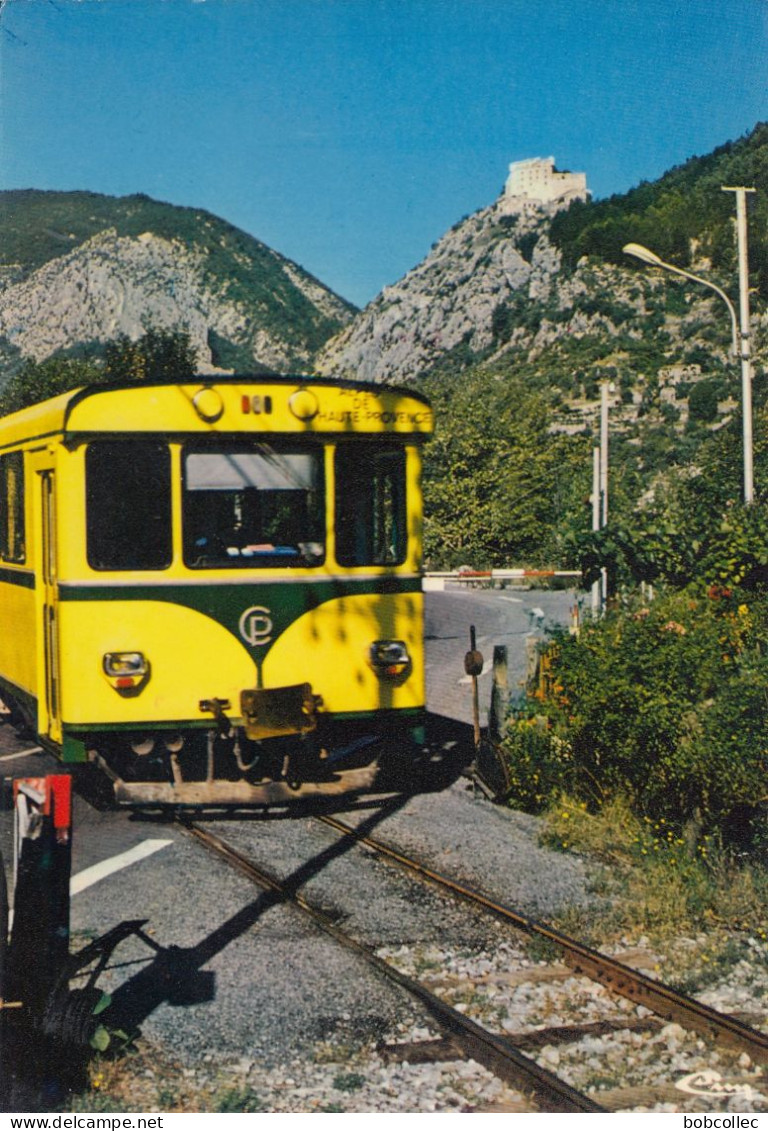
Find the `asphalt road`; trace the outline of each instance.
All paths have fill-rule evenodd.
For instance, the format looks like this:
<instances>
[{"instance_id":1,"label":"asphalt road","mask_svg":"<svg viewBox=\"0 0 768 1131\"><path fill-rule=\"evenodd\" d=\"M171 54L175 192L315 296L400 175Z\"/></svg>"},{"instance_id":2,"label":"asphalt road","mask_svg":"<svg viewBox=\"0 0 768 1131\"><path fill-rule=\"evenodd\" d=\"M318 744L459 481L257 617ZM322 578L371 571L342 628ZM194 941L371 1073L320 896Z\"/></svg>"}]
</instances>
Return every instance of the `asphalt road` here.
<instances>
[{"instance_id":1,"label":"asphalt road","mask_svg":"<svg viewBox=\"0 0 768 1131\"><path fill-rule=\"evenodd\" d=\"M465 589L456 585L441 592L427 592L425 618L427 705L430 712L468 723L472 721L471 681L464 672L464 657L470 646L470 626L475 625L478 649L484 656L484 673L479 679L479 694L481 725L486 725L491 692L493 650L496 645L507 646L509 691L514 694L525 680L527 659L527 637L545 637L549 630L570 624L572 610L580 595L574 591Z\"/></svg>"}]
</instances>

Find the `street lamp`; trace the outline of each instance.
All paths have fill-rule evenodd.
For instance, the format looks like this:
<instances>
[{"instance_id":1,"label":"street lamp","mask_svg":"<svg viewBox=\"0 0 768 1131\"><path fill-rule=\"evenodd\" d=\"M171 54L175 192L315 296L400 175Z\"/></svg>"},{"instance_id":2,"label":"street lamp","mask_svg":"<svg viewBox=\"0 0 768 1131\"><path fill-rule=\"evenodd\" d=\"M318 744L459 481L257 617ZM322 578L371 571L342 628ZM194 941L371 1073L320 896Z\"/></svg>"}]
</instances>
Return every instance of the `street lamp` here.
<instances>
[{"instance_id":1,"label":"street lamp","mask_svg":"<svg viewBox=\"0 0 768 1131\"><path fill-rule=\"evenodd\" d=\"M731 319L732 331L732 346L735 357L739 357L739 332L737 315L733 302L723 289L712 282L683 269L664 261L656 254L643 246L636 243L629 243L622 248L623 252L652 266L659 267L692 280L712 290L720 296L727 305Z\"/></svg>"},{"instance_id":2,"label":"street lamp","mask_svg":"<svg viewBox=\"0 0 768 1131\"><path fill-rule=\"evenodd\" d=\"M726 304L731 320L733 353L741 359L743 435L743 487L745 504L750 504L754 501L752 414L752 373L750 351L748 295L746 257L746 215L744 195L749 189L724 190L737 191L738 197L740 287L741 294L740 313L740 323L733 303L727 294L718 286L710 281L677 266L667 263L656 254L643 246L635 243L629 243L623 247L623 252L651 266L658 267L691 280L715 292Z\"/></svg>"}]
</instances>

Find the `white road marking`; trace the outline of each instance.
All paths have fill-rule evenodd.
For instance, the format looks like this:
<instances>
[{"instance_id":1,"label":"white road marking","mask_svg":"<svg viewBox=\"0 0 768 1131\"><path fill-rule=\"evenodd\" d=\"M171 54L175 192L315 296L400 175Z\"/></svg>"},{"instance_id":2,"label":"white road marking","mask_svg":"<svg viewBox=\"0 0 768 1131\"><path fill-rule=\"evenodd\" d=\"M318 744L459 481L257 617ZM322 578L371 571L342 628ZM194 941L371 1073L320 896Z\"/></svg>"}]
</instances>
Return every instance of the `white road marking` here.
<instances>
[{"instance_id":1,"label":"white road marking","mask_svg":"<svg viewBox=\"0 0 768 1131\"><path fill-rule=\"evenodd\" d=\"M30 754L41 753L43 748L39 746L35 746L16 752L0 756L0 762L3 762L19 758Z\"/></svg>"},{"instance_id":2,"label":"white road marking","mask_svg":"<svg viewBox=\"0 0 768 1131\"><path fill-rule=\"evenodd\" d=\"M116 872L155 853L173 842L169 840L155 839L148 839L123 853L107 859L80 872L70 879L70 896L76 895L99 881ZM14 920L14 909L10 908L8 916L8 930L12 931Z\"/></svg>"},{"instance_id":3,"label":"white road marking","mask_svg":"<svg viewBox=\"0 0 768 1131\"><path fill-rule=\"evenodd\" d=\"M70 879L70 896L75 895L103 879L151 855L174 842L170 839L148 839L124 852L85 869Z\"/></svg>"}]
</instances>

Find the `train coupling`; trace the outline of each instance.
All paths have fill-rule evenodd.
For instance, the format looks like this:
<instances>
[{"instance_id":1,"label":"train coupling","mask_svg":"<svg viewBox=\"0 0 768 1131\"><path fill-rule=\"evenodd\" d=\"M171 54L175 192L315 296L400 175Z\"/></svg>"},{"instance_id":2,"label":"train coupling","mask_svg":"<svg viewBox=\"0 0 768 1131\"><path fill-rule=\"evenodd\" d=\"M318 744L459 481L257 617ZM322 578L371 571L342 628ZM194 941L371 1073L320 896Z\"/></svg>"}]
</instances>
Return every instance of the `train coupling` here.
<instances>
[{"instance_id":1,"label":"train coupling","mask_svg":"<svg viewBox=\"0 0 768 1131\"><path fill-rule=\"evenodd\" d=\"M313 693L309 682L284 687L264 689L260 688L241 691L240 702L241 714L246 737L258 741L268 738L292 735L305 735L317 729L318 710L323 706L322 697Z\"/></svg>"}]
</instances>

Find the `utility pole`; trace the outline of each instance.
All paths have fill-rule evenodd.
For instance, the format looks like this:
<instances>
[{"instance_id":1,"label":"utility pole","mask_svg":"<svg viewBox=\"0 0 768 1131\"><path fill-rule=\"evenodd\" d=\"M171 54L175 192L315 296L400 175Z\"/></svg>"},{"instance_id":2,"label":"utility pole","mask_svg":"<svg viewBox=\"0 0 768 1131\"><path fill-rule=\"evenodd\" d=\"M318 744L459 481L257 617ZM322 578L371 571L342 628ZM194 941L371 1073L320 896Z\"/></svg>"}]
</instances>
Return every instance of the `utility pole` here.
<instances>
[{"instance_id":1,"label":"utility pole","mask_svg":"<svg viewBox=\"0 0 768 1131\"><path fill-rule=\"evenodd\" d=\"M738 249L740 313L740 351L742 387L743 445L744 473L744 502L748 505L754 502L752 400L752 375L749 304L749 285L747 239L747 213L746 194L755 192L755 188L723 186L721 191L734 193L736 197L737 217L737 239Z\"/></svg>"},{"instance_id":2,"label":"utility pole","mask_svg":"<svg viewBox=\"0 0 768 1131\"><path fill-rule=\"evenodd\" d=\"M592 531L597 532L600 528L601 504L600 479L600 448L596 446L593 449L593 474L592 497ZM591 596L592 615L596 618L600 610L602 581L597 579L592 585Z\"/></svg>"},{"instance_id":3,"label":"utility pole","mask_svg":"<svg viewBox=\"0 0 768 1131\"><path fill-rule=\"evenodd\" d=\"M607 524L608 508L608 414L609 406L608 395L614 386L608 381L602 381L601 389L599 445L593 448L592 526L592 532L598 531ZM604 610L607 598L607 569L602 567L600 580L594 582L591 591L591 602L593 617Z\"/></svg>"},{"instance_id":4,"label":"utility pole","mask_svg":"<svg viewBox=\"0 0 768 1131\"><path fill-rule=\"evenodd\" d=\"M601 385L600 449L600 489L601 511L601 526L607 525L608 507L608 395L610 387L609 382L603 381Z\"/></svg>"},{"instance_id":5,"label":"utility pole","mask_svg":"<svg viewBox=\"0 0 768 1131\"><path fill-rule=\"evenodd\" d=\"M608 513L608 412L609 406L608 395L613 386L607 381L602 381L601 387L600 445L599 450L599 489L600 511L600 526L604 527L607 523ZM604 566L601 571L601 609L605 610L608 593L608 581L607 570Z\"/></svg>"}]
</instances>

